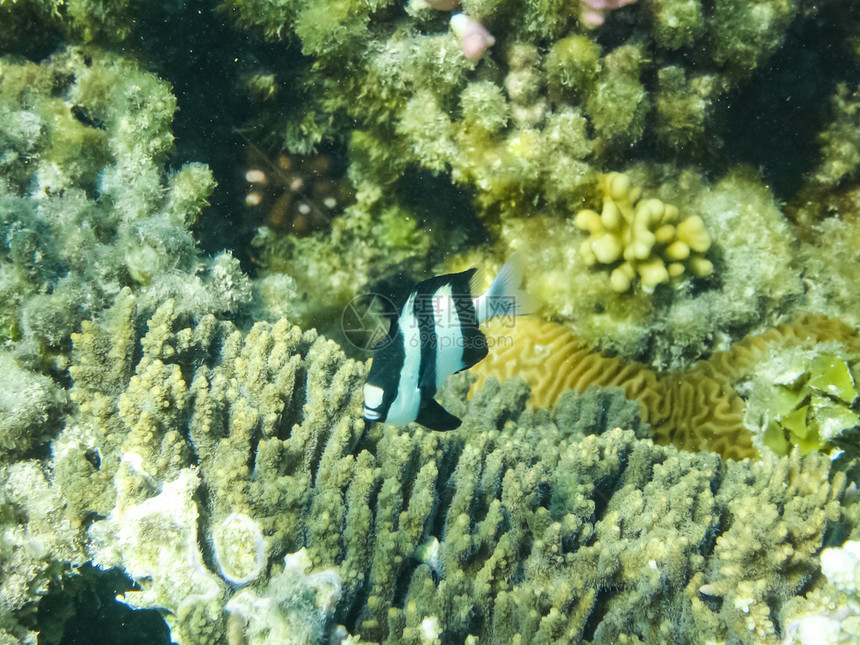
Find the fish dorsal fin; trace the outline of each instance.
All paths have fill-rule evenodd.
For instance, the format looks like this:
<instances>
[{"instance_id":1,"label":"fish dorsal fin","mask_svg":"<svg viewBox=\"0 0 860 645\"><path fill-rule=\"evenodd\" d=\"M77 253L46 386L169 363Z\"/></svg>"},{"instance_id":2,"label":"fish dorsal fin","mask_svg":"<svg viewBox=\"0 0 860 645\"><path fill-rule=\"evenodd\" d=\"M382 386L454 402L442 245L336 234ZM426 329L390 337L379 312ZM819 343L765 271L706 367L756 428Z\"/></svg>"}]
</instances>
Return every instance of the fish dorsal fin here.
<instances>
[{"instance_id":1,"label":"fish dorsal fin","mask_svg":"<svg viewBox=\"0 0 860 645\"><path fill-rule=\"evenodd\" d=\"M429 392L422 391L420 404L416 420L420 424L434 431L446 431L453 430L459 427L462 423L460 419L449 412L430 395Z\"/></svg>"},{"instance_id":2,"label":"fish dorsal fin","mask_svg":"<svg viewBox=\"0 0 860 645\"><path fill-rule=\"evenodd\" d=\"M524 274L523 257L515 253L500 269L487 291L474 300L478 322L482 323L490 318L498 316L513 316L533 313L539 306L538 300L521 288Z\"/></svg>"},{"instance_id":3,"label":"fish dorsal fin","mask_svg":"<svg viewBox=\"0 0 860 645\"><path fill-rule=\"evenodd\" d=\"M470 277L469 284L470 296L474 298L482 294L485 290L485 278L484 276L486 268L482 265L472 268L473 273Z\"/></svg>"}]
</instances>

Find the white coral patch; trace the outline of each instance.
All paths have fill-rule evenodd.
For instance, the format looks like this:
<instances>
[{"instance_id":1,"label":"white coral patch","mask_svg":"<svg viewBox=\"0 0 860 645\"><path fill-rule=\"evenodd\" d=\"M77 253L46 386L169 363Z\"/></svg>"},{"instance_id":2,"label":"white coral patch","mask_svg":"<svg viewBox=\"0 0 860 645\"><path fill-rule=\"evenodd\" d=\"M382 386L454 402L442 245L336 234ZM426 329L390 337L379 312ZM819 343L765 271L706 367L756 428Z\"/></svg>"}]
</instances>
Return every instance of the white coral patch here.
<instances>
[{"instance_id":1,"label":"white coral patch","mask_svg":"<svg viewBox=\"0 0 860 645\"><path fill-rule=\"evenodd\" d=\"M234 512L224 520L213 532L213 542L215 557L221 576L231 583L241 585L249 583L258 577L262 570L266 560L264 539L259 525L248 516Z\"/></svg>"}]
</instances>

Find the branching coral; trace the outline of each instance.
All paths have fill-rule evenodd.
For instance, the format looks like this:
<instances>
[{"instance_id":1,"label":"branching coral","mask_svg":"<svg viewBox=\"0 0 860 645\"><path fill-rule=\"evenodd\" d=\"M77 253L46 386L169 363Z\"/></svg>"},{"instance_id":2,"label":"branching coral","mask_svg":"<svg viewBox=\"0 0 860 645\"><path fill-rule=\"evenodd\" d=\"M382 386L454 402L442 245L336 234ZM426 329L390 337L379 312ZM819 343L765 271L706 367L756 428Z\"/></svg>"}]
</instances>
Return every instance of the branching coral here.
<instances>
[{"instance_id":1,"label":"branching coral","mask_svg":"<svg viewBox=\"0 0 860 645\"><path fill-rule=\"evenodd\" d=\"M172 638L179 643L214 642L229 636L256 643L293 642L295 623L308 629L301 638L346 637L350 632L366 642L433 637L499 643L591 639L610 641L667 634L679 641L689 628L716 638L752 642L744 609L746 580L756 588L751 602L775 598L779 610L816 571L812 553L837 515L842 478L828 475L829 459L819 455L723 464L716 455L660 447L617 428L586 436L563 425L576 422L568 409L553 415L522 412L528 389L517 379L463 402L463 378L454 384L452 410L465 417L462 432L436 433L377 425L367 431L360 419L363 365L346 359L332 343L284 322L257 325L246 335L208 316L193 324L167 302L153 317L143 338L136 335L128 302L107 318L110 328L98 322L75 339L76 415L56 442L43 497L49 513L70 513L66 541L86 547L99 564L122 567L141 587L124 598L135 606L167 609ZM751 530L763 546L743 550L738 574L707 556L714 535L732 536ZM140 340L142 356L126 355L126 365L116 370L96 337ZM75 550L42 555L49 567L76 560ZM248 571L241 590L226 584L220 573ZM797 549L787 567L772 559L785 544ZM303 564L279 566L273 564L302 548ZM724 595L722 608L701 602L701 593ZM27 503L19 496L8 502L14 510ZM751 512L771 504L777 515ZM620 406L617 419L631 418Z\"/></svg>"},{"instance_id":2,"label":"branching coral","mask_svg":"<svg viewBox=\"0 0 860 645\"><path fill-rule=\"evenodd\" d=\"M693 215L679 220L678 208L657 199L640 200L641 188L634 188L626 174L611 173L601 178L600 185L603 192L603 206L600 214L590 210L580 211L575 218L577 226L588 231L592 236L581 245L580 252L586 265L617 265L611 270L610 283L612 289L619 292L628 292L634 278L638 277L644 290L650 293L660 284L679 279L686 272L704 278L713 272L713 264L703 256L711 246L711 240L700 217Z\"/></svg>"},{"instance_id":3,"label":"branching coral","mask_svg":"<svg viewBox=\"0 0 860 645\"><path fill-rule=\"evenodd\" d=\"M236 311L250 300L250 283L228 251L209 263L198 259L190 229L215 186L211 172L203 164L190 164L167 174L163 168L173 144L171 124L177 104L168 84L127 59L93 48L69 48L37 64L5 58L0 61L0 113L10 118L0 140L3 171L0 175L0 228L4 242L0 248L1 333L4 341L19 341L18 356L31 367L60 371L67 365L68 339L82 321L105 308L125 285L139 289L139 304L150 313L166 295L179 296L180 305L197 313Z\"/></svg>"}]
</instances>

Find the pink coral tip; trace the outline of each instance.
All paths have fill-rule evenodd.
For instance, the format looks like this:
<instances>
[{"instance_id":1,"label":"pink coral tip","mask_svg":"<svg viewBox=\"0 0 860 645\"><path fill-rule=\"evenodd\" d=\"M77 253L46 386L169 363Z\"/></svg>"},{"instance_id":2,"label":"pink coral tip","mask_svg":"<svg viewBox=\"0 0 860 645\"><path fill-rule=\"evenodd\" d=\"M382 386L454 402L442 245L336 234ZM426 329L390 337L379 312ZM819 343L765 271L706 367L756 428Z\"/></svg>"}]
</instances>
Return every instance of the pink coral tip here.
<instances>
[{"instance_id":1,"label":"pink coral tip","mask_svg":"<svg viewBox=\"0 0 860 645\"><path fill-rule=\"evenodd\" d=\"M606 13L612 10L621 8L629 4L633 4L637 0L580 0L580 20L583 26L589 29L595 28L603 24L605 20Z\"/></svg>"},{"instance_id":2,"label":"pink coral tip","mask_svg":"<svg viewBox=\"0 0 860 645\"><path fill-rule=\"evenodd\" d=\"M481 58L488 47L492 46L495 42L495 38L490 34L488 30L475 20L462 13L459 13L452 16L450 20L451 28L460 41L464 56L470 60L476 61Z\"/></svg>"}]
</instances>

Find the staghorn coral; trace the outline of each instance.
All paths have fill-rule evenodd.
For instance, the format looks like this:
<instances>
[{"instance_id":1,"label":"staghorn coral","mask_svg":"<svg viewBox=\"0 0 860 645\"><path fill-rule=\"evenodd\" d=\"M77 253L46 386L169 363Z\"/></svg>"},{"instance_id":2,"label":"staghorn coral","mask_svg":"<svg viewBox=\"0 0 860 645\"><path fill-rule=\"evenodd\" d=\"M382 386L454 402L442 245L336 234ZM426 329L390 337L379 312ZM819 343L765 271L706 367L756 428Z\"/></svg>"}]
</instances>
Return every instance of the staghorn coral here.
<instances>
[{"instance_id":1,"label":"staghorn coral","mask_svg":"<svg viewBox=\"0 0 860 645\"><path fill-rule=\"evenodd\" d=\"M28 469L42 478L44 515L67 513L66 540L102 565L122 567L141 587L123 597L136 607L163 607L174 642L295 642L291 638L415 641L423 635L460 643L477 638L488 643L577 641L616 642L624 638L682 640L691 630L712 638L760 643L747 627L748 609L767 597L778 612L816 574L814 552L837 517L844 476L829 473L829 459L820 455L764 456L762 463L722 462L715 454L678 452L616 428L587 436L565 425L576 422L570 410L551 415L522 412L529 390L515 379L464 402L464 378L451 383L452 411L465 417L462 432L439 433L377 425L368 430L360 418L363 365L345 358L333 343L287 323L257 324L247 334L207 316L193 324L168 302L158 309L142 338L134 329L133 295L75 339L75 413L45 463L32 462ZM255 577L233 587L222 580L224 562L247 571L242 562L262 556L266 563ZM141 353L117 359L97 337L140 340ZM78 559L77 551L54 550L41 554L45 575ZM754 533L758 545L740 551L730 545L745 531ZM725 536L725 550L734 560L709 555L714 536ZM27 501L19 496L6 502L26 522ZM701 601L704 592L724 595L720 606ZM789 545L796 549L789 562L773 558ZM241 529L237 540L224 540L224 528ZM290 630L295 623L307 627L306 637ZM14 625L18 609L12 607L6 624ZM747 603L746 583L756 590ZM241 552L226 554L227 543ZM26 596L18 608L36 601Z\"/></svg>"},{"instance_id":2,"label":"staghorn coral","mask_svg":"<svg viewBox=\"0 0 860 645\"><path fill-rule=\"evenodd\" d=\"M580 246L580 254L587 265L617 265L610 273L610 287L617 292L628 292L634 278L638 277L643 290L650 293L660 284L679 279L687 272L702 278L713 273L713 264L703 256L711 246L711 240L700 217L693 215L679 221L678 209L657 199L640 200L641 188L632 186L629 177L620 173L611 173L600 178L600 184L603 194L602 212L583 210L576 215L575 224L592 235Z\"/></svg>"},{"instance_id":3,"label":"staghorn coral","mask_svg":"<svg viewBox=\"0 0 860 645\"><path fill-rule=\"evenodd\" d=\"M838 512L833 502L845 477L835 476L832 486L818 488L819 474L798 467L799 461L756 464L757 468L764 476L751 486L742 485L733 490L727 488L717 493L717 504L722 503L733 519L732 527L717 538L709 573L711 579L698 589L704 596L723 597L724 618L738 622L737 629L746 629L756 642L781 642L776 625L780 618L780 606L817 575L816 556L821 547L821 540L809 528L837 519ZM775 587L767 580L778 571L786 586ZM820 458L812 468L824 468L824 460ZM759 504L749 505L754 498Z\"/></svg>"}]
</instances>

